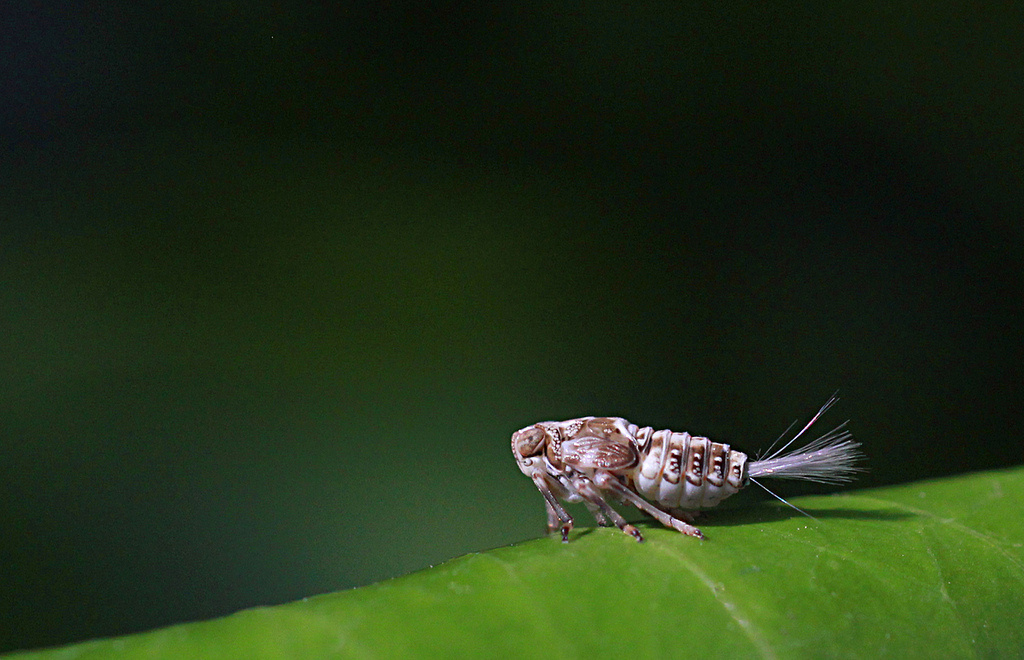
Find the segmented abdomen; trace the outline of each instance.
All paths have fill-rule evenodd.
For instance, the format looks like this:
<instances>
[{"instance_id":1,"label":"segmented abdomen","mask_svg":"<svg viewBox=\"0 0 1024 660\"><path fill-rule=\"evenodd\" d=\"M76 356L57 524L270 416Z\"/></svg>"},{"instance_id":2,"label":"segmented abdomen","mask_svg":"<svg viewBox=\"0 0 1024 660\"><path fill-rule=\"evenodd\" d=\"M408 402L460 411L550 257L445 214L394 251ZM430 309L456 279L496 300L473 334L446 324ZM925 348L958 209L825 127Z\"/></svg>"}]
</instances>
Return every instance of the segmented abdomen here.
<instances>
[{"instance_id":1,"label":"segmented abdomen","mask_svg":"<svg viewBox=\"0 0 1024 660\"><path fill-rule=\"evenodd\" d=\"M729 445L712 441L705 437L693 437L689 433L666 430L654 431L650 426L636 431L636 437L641 453L641 464L635 479L635 486L641 495L668 509L695 510L712 507L744 486L747 479L747 456L742 452L730 450Z\"/></svg>"}]
</instances>

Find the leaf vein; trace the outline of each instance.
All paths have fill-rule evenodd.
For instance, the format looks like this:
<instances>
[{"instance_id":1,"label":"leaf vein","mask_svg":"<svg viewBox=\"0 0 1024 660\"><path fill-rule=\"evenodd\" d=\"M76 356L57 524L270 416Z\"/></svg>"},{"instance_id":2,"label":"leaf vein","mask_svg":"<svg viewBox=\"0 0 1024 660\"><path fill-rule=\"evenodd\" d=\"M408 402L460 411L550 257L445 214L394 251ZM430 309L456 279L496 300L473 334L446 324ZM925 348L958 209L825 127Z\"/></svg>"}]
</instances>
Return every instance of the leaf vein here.
<instances>
[{"instance_id":1,"label":"leaf vein","mask_svg":"<svg viewBox=\"0 0 1024 660\"><path fill-rule=\"evenodd\" d=\"M676 553L670 551L662 546L657 547L664 554L668 555L681 564L703 584L711 593L716 602L720 604L725 611L736 623L764 658L773 658L777 657L770 645L755 628L748 617L744 616L735 603L723 597L713 581L693 564Z\"/></svg>"},{"instance_id":2,"label":"leaf vein","mask_svg":"<svg viewBox=\"0 0 1024 660\"><path fill-rule=\"evenodd\" d=\"M993 548L1007 559L1021 574L1021 581L1024 582L1024 564L1004 547L1004 541L959 522L954 518L943 517L933 512L890 500L861 495L853 495L852 498L858 498L886 504L920 516L929 518L951 526L963 532L972 536Z\"/></svg>"}]
</instances>

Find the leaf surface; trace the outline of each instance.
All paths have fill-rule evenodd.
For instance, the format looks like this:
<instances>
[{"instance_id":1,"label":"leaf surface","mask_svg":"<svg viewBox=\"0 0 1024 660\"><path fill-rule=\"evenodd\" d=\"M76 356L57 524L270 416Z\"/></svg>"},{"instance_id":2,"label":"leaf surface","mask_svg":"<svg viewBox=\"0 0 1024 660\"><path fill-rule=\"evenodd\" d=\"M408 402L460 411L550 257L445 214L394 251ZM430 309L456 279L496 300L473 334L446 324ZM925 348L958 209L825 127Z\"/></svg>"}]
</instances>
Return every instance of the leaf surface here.
<instances>
[{"instance_id":1,"label":"leaf surface","mask_svg":"<svg viewBox=\"0 0 1024 660\"><path fill-rule=\"evenodd\" d=\"M1024 496L1024 467L837 495L799 498L793 502L814 516L813 521L777 504L714 512L699 522L708 539L702 542L659 527L643 526L646 542L639 544L616 529L580 529L567 545L549 537L461 557L436 567L373 585L278 606L246 610L224 618L13 656L40 659L164 658L623 657L935 657L1016 656L1024 646L1024 520L1017 511Z\"/></svg>"}]
</instances>

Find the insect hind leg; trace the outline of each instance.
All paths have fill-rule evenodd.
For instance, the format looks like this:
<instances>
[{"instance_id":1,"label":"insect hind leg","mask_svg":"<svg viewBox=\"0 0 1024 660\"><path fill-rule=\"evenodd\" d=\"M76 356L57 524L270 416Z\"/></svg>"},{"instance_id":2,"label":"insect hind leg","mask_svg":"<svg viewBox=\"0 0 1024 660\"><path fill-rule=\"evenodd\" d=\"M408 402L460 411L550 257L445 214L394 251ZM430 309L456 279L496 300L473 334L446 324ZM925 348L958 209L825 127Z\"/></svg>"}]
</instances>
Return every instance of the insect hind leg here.
<instances>
[{"instance_id":1,"label":"insect hind leg","mask_svg":"<svg viewBox=\"0 0 1024 660\"><path fill-rule=\"evenodd\" d=\"M700 530L685 520L680 519L656 507L623 485L612 474L599 472L595 477L595 482L597 486L616 493L628 502L657 520L665 526L690 536L700 539L705 538ZM689 518L691 514L685 514Z\"/></svg>"},{"instance_id":2,"label":"insect hind leg","mask_svg":"<svg viewBox=\"0 0 1024 660\"><path fill-rule=\"evenodd\" d=\"M667 511L672 516L687 523L693 523L700 514L700 511L690 511L677 508L672 508Z\"/></svg>"},{"instance_id":3,"label":"insect hind leg","mask_svg":"<svg viewBox=\"0 0 1024 660\"><path fill-rule=\"evenodd\" d=\"M620 530L632 536L639 542L643 542L643 537L637 528L625 520L604 498L601 492L588 480L578 478L573 481L573 486L588 503L588 507L594 512L599 524L607 524L606 515Z\"/></svg>"},{"instance_id":4,"label":"insect hind leg","mask_svg":"<svg viewBox=\"0 0 1024 660\"><path fill-rule=\"evenodd\" d=\"M597 522L599 526L606 527L613 525L604 514L599 506L586 499L585 498L584 503Z\"/></svg>"}]
</instances>

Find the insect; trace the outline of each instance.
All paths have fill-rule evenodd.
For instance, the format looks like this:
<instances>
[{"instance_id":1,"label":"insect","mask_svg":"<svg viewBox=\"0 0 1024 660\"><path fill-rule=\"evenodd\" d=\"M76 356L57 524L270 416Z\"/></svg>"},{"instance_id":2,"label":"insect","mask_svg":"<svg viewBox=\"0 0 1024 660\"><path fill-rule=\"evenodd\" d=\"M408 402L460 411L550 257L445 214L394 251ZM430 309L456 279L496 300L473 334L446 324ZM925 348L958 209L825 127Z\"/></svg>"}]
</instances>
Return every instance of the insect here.
<instances>
[{"instance_id":1,"label":"insect","mask_svg":"<svg viewBox=\"0 0 1024 660\"><path fill-rule=\"evenodd\" d=\"M559 422L541 422L521 429L512 435L511 448L521 471L531 478L545 499L549 532L560 529L563 542L568 542L568 535L575 522L558 500L584 503L601 526L613 525L642 542L642 534L613 508L608 500L631 504L671 529L702 540L701 530L691 524L697 511L712 507L752 482L784 502L790 504L756 481L760 478L796 479L836 485L853 480L861 454L845 423L798 449L785 451L798 439L838 400L834 394L796 435L767 457L749 461L747 455L724 444L683 432L640 427L620 417L585 417Z\"/></svg>"}]
</instances>

